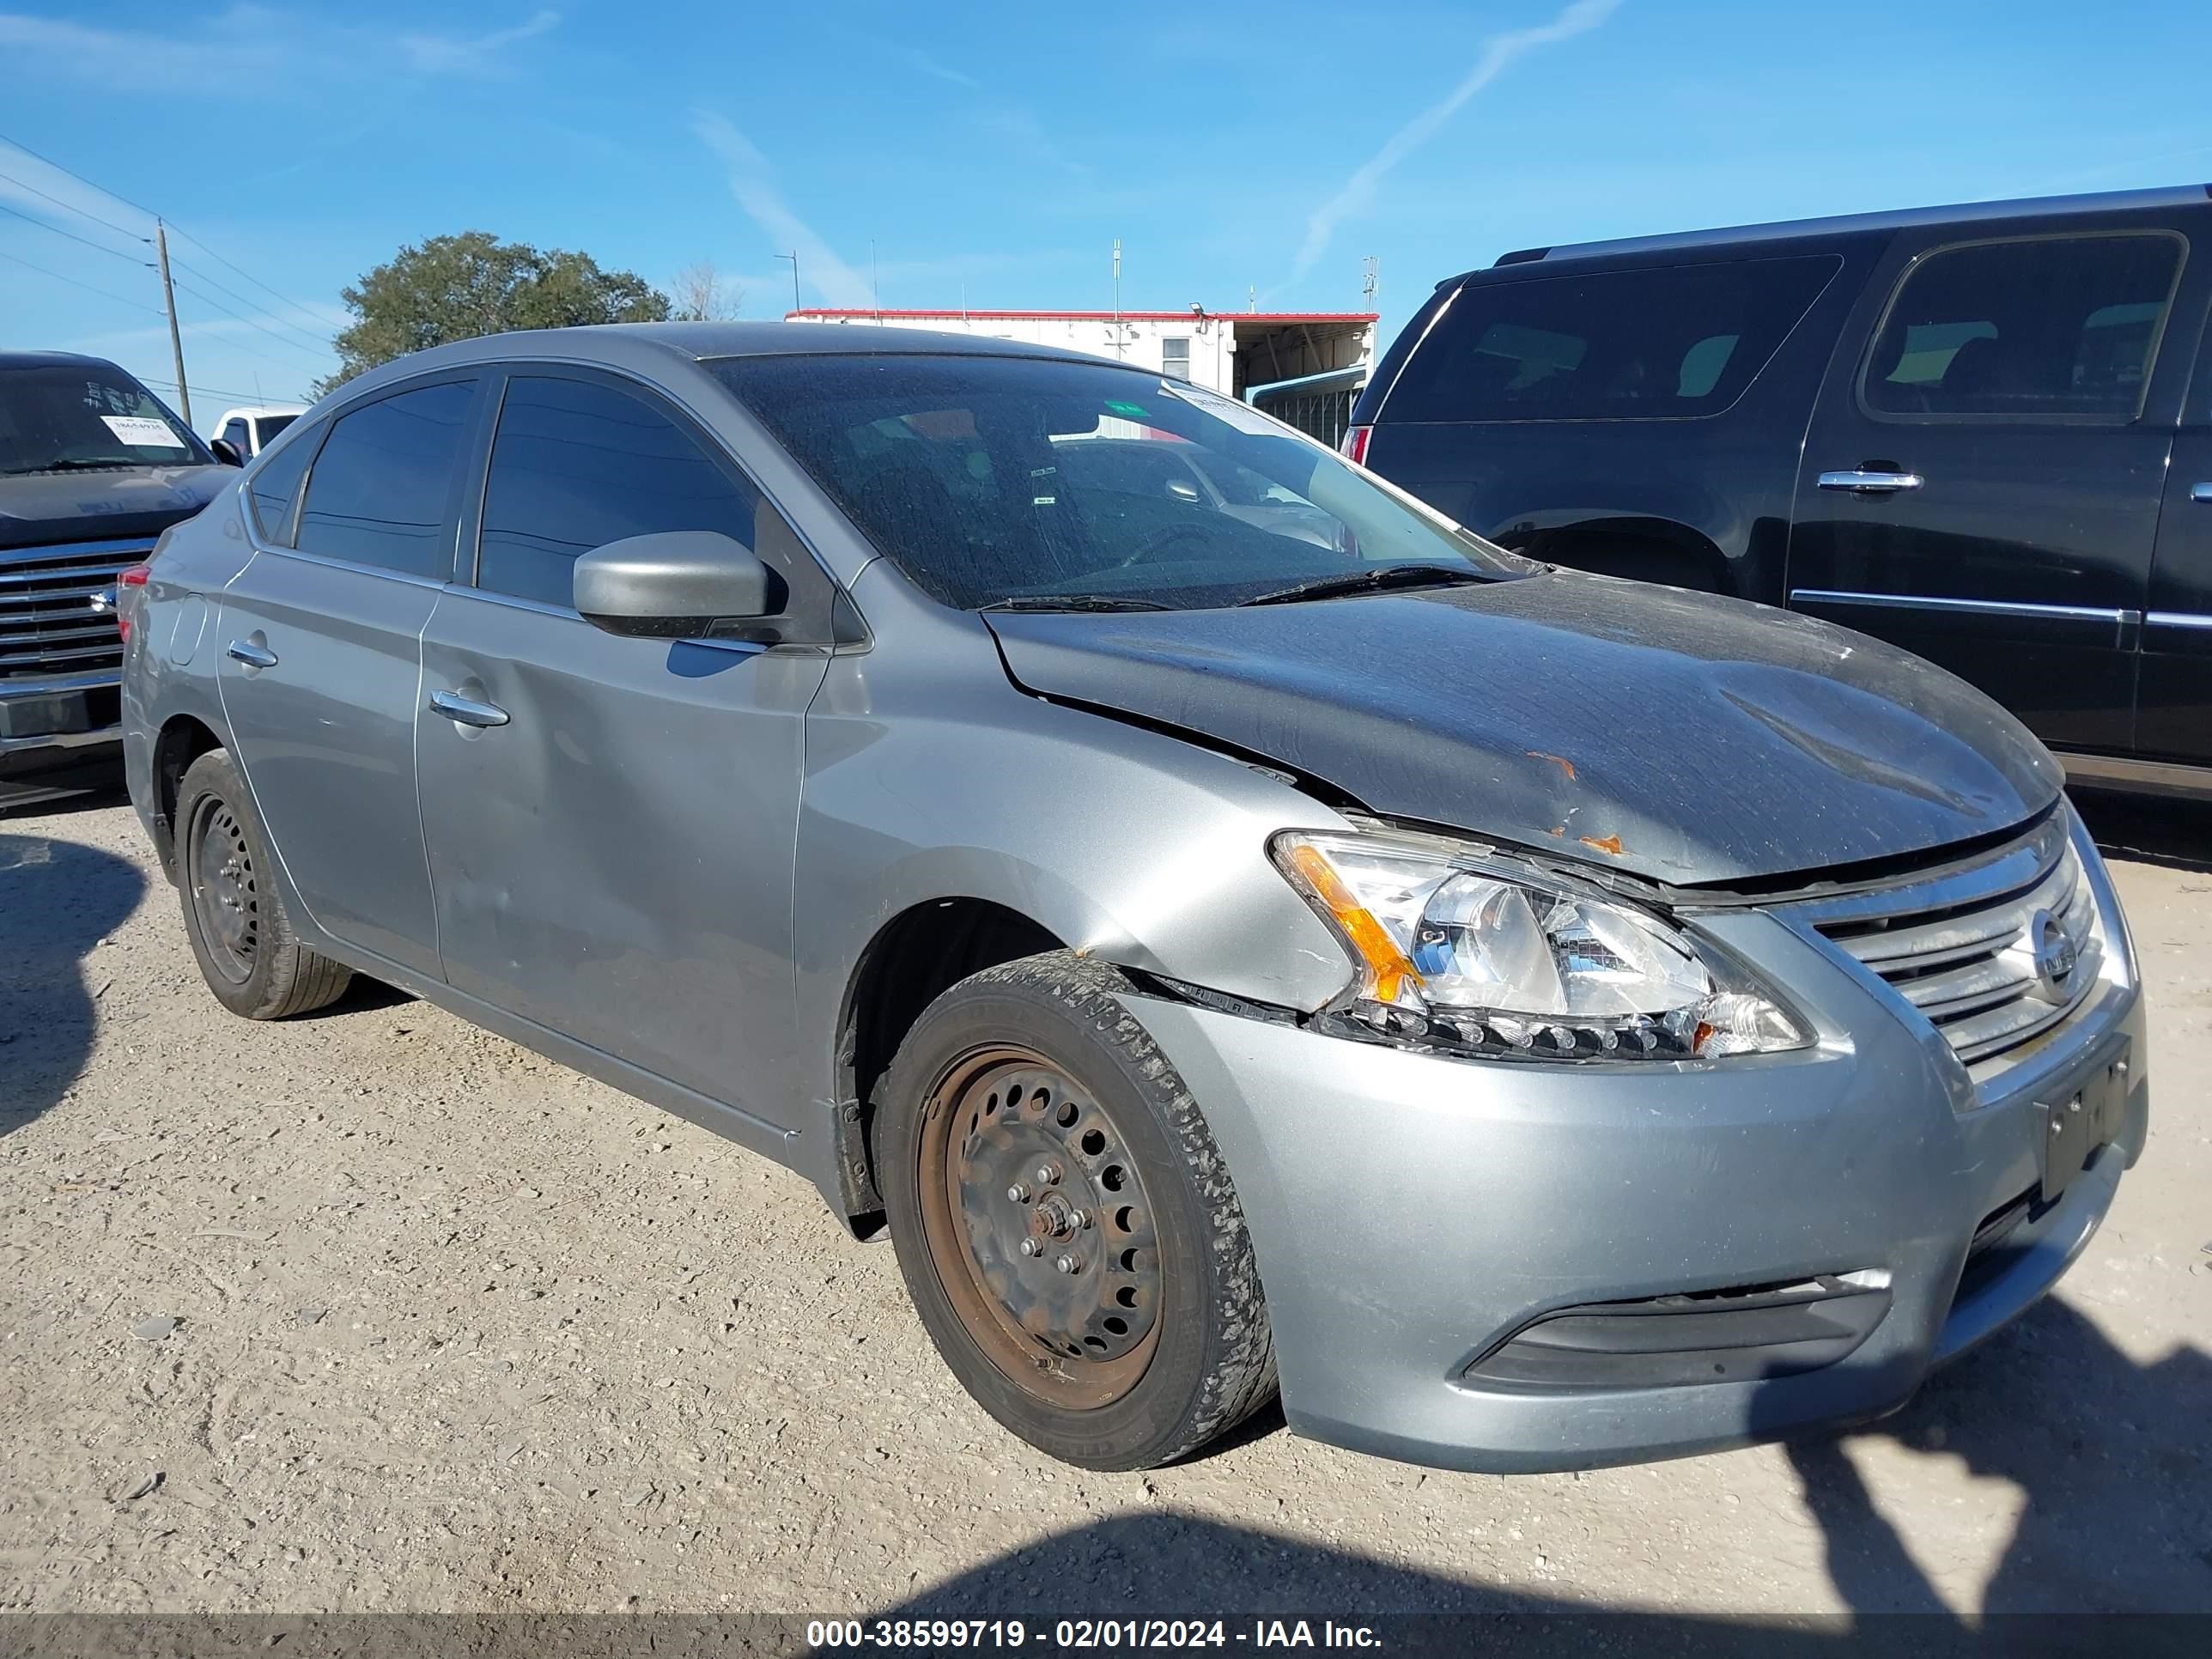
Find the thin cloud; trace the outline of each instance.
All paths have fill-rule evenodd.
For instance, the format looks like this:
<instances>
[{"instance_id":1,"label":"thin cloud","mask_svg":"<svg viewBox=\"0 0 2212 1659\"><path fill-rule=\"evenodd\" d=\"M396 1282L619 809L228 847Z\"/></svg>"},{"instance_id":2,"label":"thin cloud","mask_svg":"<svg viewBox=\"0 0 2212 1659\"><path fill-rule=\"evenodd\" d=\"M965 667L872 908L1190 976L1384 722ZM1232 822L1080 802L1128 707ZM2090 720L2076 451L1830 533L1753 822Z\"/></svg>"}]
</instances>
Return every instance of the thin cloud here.
<instances>
[{"instance_id":1,"label":"thin cloud","mask_svg":"<svg viewBox=\"0 0 2212 1659\"><path fill-rule=\"evenodd\" d=\"M900 56L915 69L929 76L969 89L981 90L982 83L975 77L945 64L920 48L908 47L900 49Z\"/></svg>"},{"instance_id":2,"label":"thin cloud","mask_svg":"<svg viewBox=\"0 0 2212 1659\"><path fill-rule=\"evenodd\" d=\"M701 112L692 122L694 134L721 159L727 169L730 188L738 204L777 247L798 253L802 285L811 288L833 307L860 309L874 303L871 283L837 258L829 246L784 200L768 161L732 125L719 115Z\"/></svg>"},{"instance_id":3,"label":"thin cloud","mask_svg":"<svg viewBox=\"0 0 2212 1659\"><path fill-rule=\"evenodd\" d=\"M1448 96L1409 120L1327 201L1310 216L1306 234L1294 260L1289 280L1303 278L1326 251L1340 223L1370 205L1379 182L1392 168L1436 135L1468 101L1497 79L1512 64L1532 50L1590 32L1603 24L1617 9L1621 0L1573 0L1549 24L1504 33L1490 40L1474 69Z\"/></svg>"},{"instance_id":4,"label":"thin cloud","mask_svg":"<svg viewBox=\"0 0 2212 1659\"><path fill-rule=\"evenodd\" d=\"M417 31L398 35L239 3L185 33L173 29L118 27L0 10L0 58L11 70L114 90L169 90L298 100L325 95L332 85L404 75L428 77L481 72L495 68L508 48L557 27L559 14L542 9L520 25L472 38Z\"/></svg>"},{"instance_id":5,"label":"thin cloud","mask_svg":"<svg viewBox=\"0 0 2212 1659\"><path fill-rule=\"evenodd\" d=\"M550 33L561 23L560 13L541 9L522 24L471 39L424 32L410 33L399 36L398 47L412 68L422 74L477 72L493 67L507 48Z\"/></svg>"}]
</instances>

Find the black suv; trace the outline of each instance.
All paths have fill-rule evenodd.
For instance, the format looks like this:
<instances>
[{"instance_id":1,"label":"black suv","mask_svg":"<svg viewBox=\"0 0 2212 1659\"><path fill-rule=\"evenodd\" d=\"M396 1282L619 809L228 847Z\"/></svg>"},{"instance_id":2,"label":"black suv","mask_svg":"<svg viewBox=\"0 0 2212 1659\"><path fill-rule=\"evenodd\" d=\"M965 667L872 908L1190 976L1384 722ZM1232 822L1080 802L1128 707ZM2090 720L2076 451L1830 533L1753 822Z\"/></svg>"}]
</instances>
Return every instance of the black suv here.
<instances>
[{"instance_id":1,"label":"black suv","mask_svg":"<svg viewBox=\"0 0 2212 1659\"><path fill-rule=\"evenodd\" d=\"M1493 540L1555 562L1789 605L1897 642L1978 684L2021 715L2084 782L2212 794L2212 355L2205 339L2212 258L2190 258L2193 239L2212 246L2212 186L2167 190L1911 211L1521 252L1442 283L1392 346L1356 408L1346 453Z\"/></svg>"},{"instance_id":2,"label":"black suv","mask_svg":"<svg viewBox=\"0 0 2212 1659\"><path fill-rule=\"evenodd\" d=\"M108 361L63 353L0 353L0 806L13 805L78 787L121 782L118 678L122 654L112 596L119 573L147 558L161 531L198 513L227 478L213 453L135 379Z\"/></svg>"}]
</instances>

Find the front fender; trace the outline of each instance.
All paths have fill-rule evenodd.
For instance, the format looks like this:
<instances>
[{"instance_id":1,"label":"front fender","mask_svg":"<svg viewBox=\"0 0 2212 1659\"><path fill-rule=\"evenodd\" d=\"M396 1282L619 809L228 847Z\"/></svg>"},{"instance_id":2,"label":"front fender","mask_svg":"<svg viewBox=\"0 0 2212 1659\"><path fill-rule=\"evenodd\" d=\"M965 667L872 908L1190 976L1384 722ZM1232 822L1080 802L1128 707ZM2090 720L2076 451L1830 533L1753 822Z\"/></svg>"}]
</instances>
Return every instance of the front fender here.
<instances>
[{"instance_id":1,"label":"front fender","mask_svg":"<svg viewBox=\"0 0 2212 1659\"><path fill-rule=\"evenodd\" d=\"M1014 689L989 654L987 676L883 650L836 659L811 714L793 896L799 1046L823 1123L836 1108L839 1019L858 964L884 927L910 908L946 897L988 900L1025 916L1068 944L1105 960L1258 1002L1313 1010L1343 989L1350 966L1334 935L1279 875L1265 854L1267 839L1282 828L1340 828L1342 817L1273 773L1170 736L1031 697Z\"/></svg>"}]
</instances>

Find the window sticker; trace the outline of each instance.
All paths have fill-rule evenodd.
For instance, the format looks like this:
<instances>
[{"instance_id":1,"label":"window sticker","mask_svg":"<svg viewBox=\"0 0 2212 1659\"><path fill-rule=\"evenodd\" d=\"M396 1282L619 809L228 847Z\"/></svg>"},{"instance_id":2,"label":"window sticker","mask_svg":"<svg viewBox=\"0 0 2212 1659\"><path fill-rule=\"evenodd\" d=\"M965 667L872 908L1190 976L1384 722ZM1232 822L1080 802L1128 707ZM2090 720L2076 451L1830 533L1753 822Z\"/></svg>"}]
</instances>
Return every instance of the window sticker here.
<instances>
[{"instance_id":1,"label":"window sticker","mask_svg":"<svg viewBox=\"0 0 2212 1659\"><path fill-rule=\"evenodd\" d=\"M119 442L130 447L150 447L184 449L185 442L165 422L151 417L109 415L100 417Z\"/></svg>"}]
</instances>

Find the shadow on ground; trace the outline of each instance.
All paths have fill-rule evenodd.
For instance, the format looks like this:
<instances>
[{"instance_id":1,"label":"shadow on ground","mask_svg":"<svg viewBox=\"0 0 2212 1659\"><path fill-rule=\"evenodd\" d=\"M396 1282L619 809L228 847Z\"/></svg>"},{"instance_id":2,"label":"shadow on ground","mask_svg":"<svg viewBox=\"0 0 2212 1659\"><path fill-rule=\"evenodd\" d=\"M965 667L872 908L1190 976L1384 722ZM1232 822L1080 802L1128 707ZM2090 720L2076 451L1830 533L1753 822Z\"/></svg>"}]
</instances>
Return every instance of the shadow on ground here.
<instances>
[{"instance_id":1,"label":"shadow on ground","mask_svg":"<svg viewBox=\"0 0 2212 1659\"><path fill-rule=\"evenodd\" d=\"M85 845L14 833L0 833L0 1135L19 1128L52 1107L81 1073L93 1045L98 1000L108 986L96 959L99 946L137 905L146 884L139 871L122 859Z\"/></svg>"},{"instance_id":2,"label":"shadow on ground","mask_svg":"<svg viewBox=\"0 0 2212 1659\"><path fill-rule=\"evenodd\" d=\"M2212 803L2078 789L2068 793L2105 855L2196 872L2212 871Z\"/></svg>"},{"instance_id":3,"label":"shadow on ground","mask_svg":"<svg viewBox=\"0 0 2212 1659\"><path fill-rule=\"evenodd\" d=\"M2156 1610L2212 1615L2212 1356L2184 1342L2148 1365L2136 1365L2082 1316L2058 1299L2047 1299L2022 1320L1934 1377L1905 1410L1856 1439L1891 1438L1930 1457L1959 1459L1975 1477L2007 1483L2014 1493L1991 1492L1990 1501L2022 1504L2013 1536L1980 1598L1984 1613L2099 1613ZM1841 1439L1807 1439L1789 1448L1810 1510L1823 1531L1830 1575L1841 1597L1862 1612L1932 1612L1943 1605L1896 1528L1875 1504ZM2212 1617L2201 1632L2212 1651Z\"/></svg>"}]
</instances>

